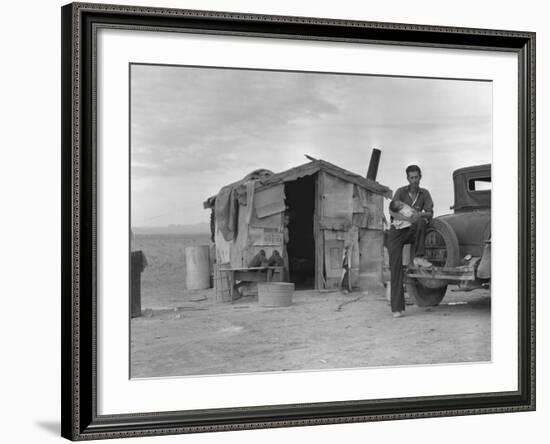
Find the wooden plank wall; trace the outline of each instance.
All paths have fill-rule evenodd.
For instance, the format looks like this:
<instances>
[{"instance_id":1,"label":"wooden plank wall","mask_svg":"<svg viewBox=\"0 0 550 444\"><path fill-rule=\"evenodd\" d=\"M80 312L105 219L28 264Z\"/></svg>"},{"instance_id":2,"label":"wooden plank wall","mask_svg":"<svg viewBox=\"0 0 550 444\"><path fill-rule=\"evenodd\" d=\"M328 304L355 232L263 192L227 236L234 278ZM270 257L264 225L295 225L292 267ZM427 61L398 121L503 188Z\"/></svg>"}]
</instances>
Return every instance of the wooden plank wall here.
<instances>
[{"instance_id":1,"label":"wooden plank wall","mask_svg":"<svg viewBox=\"0 0 550 444\"><path fill-rule=\"evenodd\" d=\"M383 279L383 252L384 232L381 230L361 229L360 234L360 252L361 250L359 273L359 286L362 290L369 289L378 289L382 287Z\"/></svg>"},{"instance_id":2,"label":"wooden plank wall","mask_svg":"<svg viewBox=\"0 0 550 444\"><path fill-rule=\"evenodd\" d=\"M352 226L353 202L353 193L354 185L341 179L324 172L320 172L321 179L323 183L323 189L321 195L321 202L322 200L320 225L322 229L329 230L346 231Z\"/></svg>"},{"instance_id":3,"label":"wooden plank wall","mask_svg":"<svg viewBox=\"0 0 550 444\"><path fill-rule=\"evenodd\" d=\"M315 285L317 289L336 288L340 285L343 248L346 244L350 246L351 270L351 285L363 289L377 287L382 284L383 261L383 209L384 197L363 189L359 191L357 187L325 172L320 170L315 179L314 233L315 245ZM246 206L241 206L239 210L237 238L230 245L230 262L232 267L246 267L251 259L260 249L264 249L268 258L276 248L283 255L283 220L281 216L281 226L277 230L250 227L247 222Z\"/></svg>"},{"instance_id":4,"label":"wooden plank wall","mask_svg":"<svg viewBox=\"0 0 550 444\"><path fill-rule=\"evenodd\" d=\"M324 236L320 226L320 220L322 216L322 199L324 187L324 181L323 174L320 172L316 175L315 186L314 224L315 254L315 289L321 289L325 288L324 269Z\"/></svg>"},{"instance_id":5,"label":"wooden plank wall","mask_svg":"<svg viewBox=\"0 0 550 444\"><path fill-rule=\"evenodd\" d=\"M384 197L356 186L325 172L321 171L316 182L316 205L314 226L316 243L316 280L317 288L338 288L341 279L343 250L346 245L350 246L351 276L352 286L364 289L381 287L383 279L383 207Z\"/></svg>"},{"instance_id":6,"label":"wooden plank wall","mask_svg":"<svg viewBox=\"0 0 550 444\"><path fill-rule=\"evenodd\" d=\"M384 245L384 215L383 211L384 197L368 191L367 196L367 209L368 213L367 222L367 228L360 231L360 244L361 258L359 274L359 287L362 289L381 289L383 285Z\"/></svg>"},{"instance_id":7,"label":"wooden plank wall","mask_svg":"<svg viewBox=\"0 0 550 444\"><path fill-rule=\"evenodd\" d=\"M344 246L344 241L341 239L332 238L334 231L330 230L325 230L324 248L325 250L324 258L326 277L325 288L338 288L340 284L342 276L342 257Z\"/></svg>"},{"instance_id":8,"label":"wooden plank wall","mask_svg":"<svg viewBox=\"0 0 550 444\"><path fill-rule=\"evenodd\" d=\"M275 228L256 228L249 225L247 219L247 211L246 206L240 205L238 219L238 230L237 237L231 245L231 266L236 268L241 267L246 267L252 259L260 250L264 250L268 259L275 249L283 256L283 215L277 214L269 217L278 219L278 226Z\"/></svg>"}]
</instances>

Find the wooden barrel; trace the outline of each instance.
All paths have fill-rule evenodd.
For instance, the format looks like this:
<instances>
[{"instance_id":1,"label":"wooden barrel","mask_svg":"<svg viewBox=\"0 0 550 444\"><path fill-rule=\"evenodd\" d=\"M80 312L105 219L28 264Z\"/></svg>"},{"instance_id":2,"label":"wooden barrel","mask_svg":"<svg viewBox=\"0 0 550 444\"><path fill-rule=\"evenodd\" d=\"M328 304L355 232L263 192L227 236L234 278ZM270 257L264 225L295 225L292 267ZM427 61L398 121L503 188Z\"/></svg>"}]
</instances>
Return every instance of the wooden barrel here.
<instances>
[{"instance_id":1,"label":"wooden barrel","mask_svg":"<svg viewBox=\"0 0 550 444\"><path fill-rule=\"evenodd\" d=\"M210 271L209 246L191 246L185 248L186 270L186 288L189 290L197 290L210 288Z\"/></svg>"},{"instance_id":2,"label":"wooden barrel","mask_svg":"<svg viewBox=\"0 0 550 444\"><path fill-rule=\"evenodd\" d=\"M258 285L258 302L260 306L267 307L279 307L290 306L292 303L292 298L294 291L294 283L278 282L260 282Z\"/></svg>"},{"instance_id":3,"label":"wooden barrel","mask_svg":"<svg viewBox=\"0 0 550 444\"><path fill-rule=\"evenodd\" d=\"M214 264L214 285L215 299L216 303L231 302L230 283L228 272L220 271L218 264Z\"/></svg>"}]
</instances>

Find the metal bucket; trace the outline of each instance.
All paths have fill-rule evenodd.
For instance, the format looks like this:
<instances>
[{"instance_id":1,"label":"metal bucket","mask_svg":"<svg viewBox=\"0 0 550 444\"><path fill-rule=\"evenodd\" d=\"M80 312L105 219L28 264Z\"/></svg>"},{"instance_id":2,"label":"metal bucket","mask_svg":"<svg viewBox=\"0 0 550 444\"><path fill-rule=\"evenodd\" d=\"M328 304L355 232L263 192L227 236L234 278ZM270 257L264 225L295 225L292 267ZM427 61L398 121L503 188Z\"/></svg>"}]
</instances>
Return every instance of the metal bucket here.
<instances>
[{"instance_id":1,"label":"metal bucket","mask_svg":"<svg viewBox=\"0 0 550 444\"><path fill-rule=\"evenodd\" d=\"M292 303L292 298L294 291L294 283L276 282L262 282L258 284L258 302L260 306L267 307L279 307L290 306Z\"/></svg>"},{"instance_id":2,"label":"metal bucket","mask_svg":"<svg viewBox=\"0 0 550 444\"><path fill-rule=\"evenodd\" d=\"M185 248L186 270L186 288L189 290L197 290L210 288L210 271L209 246L205 245L206 246L194 246Z\"/></svg>"}]
</instances>

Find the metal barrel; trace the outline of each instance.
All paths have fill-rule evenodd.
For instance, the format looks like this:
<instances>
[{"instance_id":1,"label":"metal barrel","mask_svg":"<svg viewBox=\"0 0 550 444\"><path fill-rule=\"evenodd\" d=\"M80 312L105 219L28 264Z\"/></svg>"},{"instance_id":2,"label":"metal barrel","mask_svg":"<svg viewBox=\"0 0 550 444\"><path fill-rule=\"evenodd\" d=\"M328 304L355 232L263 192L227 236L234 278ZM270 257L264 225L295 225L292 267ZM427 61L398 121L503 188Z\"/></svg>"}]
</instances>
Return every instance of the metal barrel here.
<instances>
[{"instance_id":1,"label":"metal barrel","mask_svg":"<svg viewBox=\"0 0 550 444\"><path fill-rule=\"evenodd\" d=\"M206 246L193 246L185 248L186 270L186 288L189 290L197 290L210 288L210 269L209 246L205 245Z\"/></svg>"}]
</instances>

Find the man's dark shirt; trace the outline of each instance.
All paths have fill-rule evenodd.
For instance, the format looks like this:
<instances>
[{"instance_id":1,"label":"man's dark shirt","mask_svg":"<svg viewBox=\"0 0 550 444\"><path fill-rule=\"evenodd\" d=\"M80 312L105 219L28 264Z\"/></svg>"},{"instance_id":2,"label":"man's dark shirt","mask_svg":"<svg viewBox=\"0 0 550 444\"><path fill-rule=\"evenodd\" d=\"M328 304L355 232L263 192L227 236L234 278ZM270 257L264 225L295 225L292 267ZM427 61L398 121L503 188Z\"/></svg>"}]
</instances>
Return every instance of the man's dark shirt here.
<instances>
[{"instance_id":1,"label":"man's dark shirt","mask_svg":"<svg viewBox=\"0 0 550 444\"><path fill-rule=\"evenodd\" d=\"M412 207L416 210L420 212L422 211L433 212L433 202L430 194L428 190L423 188L419 188L418 196L413 206L413 201L411 197L408 192L409 186L405 186L397 189L394 194L392 201L399 200Z\"/></svg>"}]
</instances>

